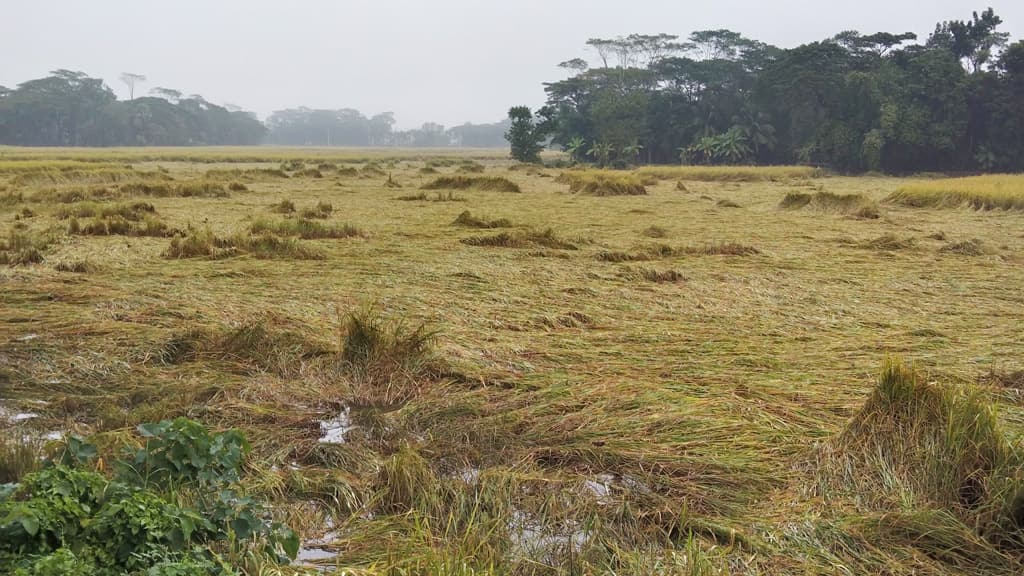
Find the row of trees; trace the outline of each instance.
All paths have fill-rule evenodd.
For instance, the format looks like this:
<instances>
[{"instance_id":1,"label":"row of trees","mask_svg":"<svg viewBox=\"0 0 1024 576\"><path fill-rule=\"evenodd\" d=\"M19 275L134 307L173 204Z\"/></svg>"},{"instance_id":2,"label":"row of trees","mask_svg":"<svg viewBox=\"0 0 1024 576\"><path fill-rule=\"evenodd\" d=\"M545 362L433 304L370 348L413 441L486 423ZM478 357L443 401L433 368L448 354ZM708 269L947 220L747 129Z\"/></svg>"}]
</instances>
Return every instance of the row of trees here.
<instances>
[{"instance_id":1,"label":"row of trees","mask_svg":"<svg viewBox=\"0 0 1024 576\"><path fill-rule=\"evenodd\" d=\"M57 70L47 77L28 81L12 90L0 87L0 144L35 146L168 146L191 145L244 145L261 143L267 130L253 114L212 104L198 95L184 96L178 91L159 88L150 96L120 102L101 79L92 78L80 72ZM137 82L140 76L132 74Z\"/></svg>"},{"instance_id":2,"label":"row of trees","mask_svg":"<svg viewBox=\"0 0 1024 576\"><path fill-rule=\"evenodd\" d=\"M323 110L300 108L274 112L264 125L253 114L233 107L213 104L198 95L185 96L176 90L155 87L146 97L135 97L136 87L146 80L143 75L126 73L121 76L131 95L130 100L119 100L103 80L68 70L57 70L47 77L23 83L13 90L0 87L0 144L32 146L158 146L279 144L328 146L499 147L504 145L503 135L508 126L507 121L491 124L466 124L447 129L439 124L427 123L417 130L394 131L395 118L390 112L368 117L353 109Z\"/></svg>"},{"instance_id":3,"label":"row of trees","mask_svg":"<svg viewBox=\"0 0 1024 576\"><path fill-rule=\"evenodd\" d=\"M503 136L508 126L508 121L491 124L465 124L447 129L442 125L434 123L425 123L418 129L399 131L394 130L395 116L389 112L368 117L353 109L327 110L312 109L303 107L275 112L267 119L268 143L283 145L348 146L461 147L502 147L505 143Z\"/></svg>"},{"instance_id":4,"label":"row of trees","mask_svg":"<svg viewBox=\"0 0 1024 576\"><path fill-rule=\"evenodd\" d=\"M913 33L875 33L843 32L829 39L789 49L780 49L727 30L698 31L683 40L673 35L640 35L587 41L587 47L597 56L595 67L579 57L559 65L572 73L569 78L545 85L548 101L535 117L513 108L519 130L508 135L549 136L577 159L615 165L643 162L719 164L798 162L819 165L846 172L879 171L898 173L921 171L1024 170L1024 41L1010 44L1008 35L997 30L1002 22L991 8L966 20L941 22L922 44Z\"/></svg>"}]
</instances>

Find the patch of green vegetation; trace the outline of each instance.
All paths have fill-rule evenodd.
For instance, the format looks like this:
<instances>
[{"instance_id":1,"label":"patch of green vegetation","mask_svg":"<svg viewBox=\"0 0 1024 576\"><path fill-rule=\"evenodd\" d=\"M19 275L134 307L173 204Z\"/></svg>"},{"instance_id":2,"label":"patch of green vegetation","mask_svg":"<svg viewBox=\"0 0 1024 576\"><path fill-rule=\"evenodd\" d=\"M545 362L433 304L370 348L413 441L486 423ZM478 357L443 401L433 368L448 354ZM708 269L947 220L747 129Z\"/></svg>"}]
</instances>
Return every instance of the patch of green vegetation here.
<instances>
[{"instance_id":1,"label":"patch of green vegetation","mask_svg":"<svg viewBox=\"0 0 1024 576\"><path fill-rule=\"evenodd\" d=\"M97 447L76 436L68 439L59 458L40 471L21 475L0 499L0 567L18 574L235 574L229 559L246 556L269 567L296 558L300 544L296 533L283 524L269 520L266 505L246 494L241 484L243 462L250 449L243 435L235 430L212 434L198 423L183 418L138 426L140 447L127 457L109 460L114 474L110 477L98 472Z\"/></svg>"}]
</instances>

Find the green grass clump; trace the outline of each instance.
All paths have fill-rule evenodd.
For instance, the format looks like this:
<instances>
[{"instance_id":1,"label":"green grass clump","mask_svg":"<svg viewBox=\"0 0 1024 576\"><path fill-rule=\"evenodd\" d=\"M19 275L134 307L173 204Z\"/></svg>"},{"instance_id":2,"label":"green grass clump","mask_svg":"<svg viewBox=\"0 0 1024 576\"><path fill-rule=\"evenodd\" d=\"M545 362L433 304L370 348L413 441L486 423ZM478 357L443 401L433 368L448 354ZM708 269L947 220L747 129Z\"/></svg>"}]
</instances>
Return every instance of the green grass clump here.
<instances>
[{"instance_id":1,"label":"green grass clump","mask_svg":"<svg viewBox=\"0 0 1024 576\"><path fill-rule=\"evenodd\" d=\"M453 225L472 228L491 229L512 227L511 221L505 218L495 219L489 219L473 216L470 211L466 210L459 214L457 218L453 221Z\"/></svg>"},{"instance_id":2,"label":"green grass clump","mask_svg":"<svg viewBox=\"0 0 1024 576\"><path fill-rule=\"evenodd\" d=\"M851 194L836 194L825 191L820 191L813 194L794 192L788 193L780 203L780 208L788 210L807 209L816 210L822 212L843 214L866 219L878 219L881 215L878 203L859 193Z\"/></svg>"},{"instance_id":3,"label":"green grass clump","mask_svg":"<svg viewBox=\"0 0 1024 576\"><path fill-rule=\"evenodd\" d=\"M1024 210L1024 175L986 175L973 177L930 180L905 185L885 200L889 202L917 208L931 207L938 208L949 208L968 207L979 210Z\"/></svg>"},{"instance_id":4,"label":"green grass clump","mask_svg":"<svg viewBox=\"0 0 1024 576\"><path fill-rule=\"evenodd\" d=\"M461 176L445 176L437 178L421 187L424 190L438 190L453 189L460 190L471 189L483 191L491 191L517 193L521 192L519 185L503 177L473 177Z\"/></svg>"},{"instance_id":5,"label":"green grass clump","mask_svg":"<svg viewBox=\"0 0 1024 576\"><path fill-rule=\"evenodd\" d=\"M366 233L357 227L347 224L329 225L309 219L299 218L274 221L260 219L253 222L250 227L250 231L254 234L273 234L283 236L297 236L303 239L331 239L361 237L367 237Z\"/></svg>"},{"instance_id":6,"label":"green grass clump","mask_svg":"<svg viewBox=\"0 0 1024 576\"><path fill-rule=\"evenodd\" d=\"M756 182L814 178L823 175L819 169L805 166L649 166L635 170L638 174L665 180L669 179L711 182Z\"/></svg>"},{"instance_id":7,"label":"green grass clump","mask_svg":"<svg viewBox=\"0 0 1024 576\"><path fill-rule=\"evenodd\" d=\"M467 245L485 247L522 248L540 247L563 250L578 250L576 245L558 237L552 228L540 231L514 232L516 233L503 232L490 236L483 236L464 238L459 241Z\"/></svg>"}]
</instances>

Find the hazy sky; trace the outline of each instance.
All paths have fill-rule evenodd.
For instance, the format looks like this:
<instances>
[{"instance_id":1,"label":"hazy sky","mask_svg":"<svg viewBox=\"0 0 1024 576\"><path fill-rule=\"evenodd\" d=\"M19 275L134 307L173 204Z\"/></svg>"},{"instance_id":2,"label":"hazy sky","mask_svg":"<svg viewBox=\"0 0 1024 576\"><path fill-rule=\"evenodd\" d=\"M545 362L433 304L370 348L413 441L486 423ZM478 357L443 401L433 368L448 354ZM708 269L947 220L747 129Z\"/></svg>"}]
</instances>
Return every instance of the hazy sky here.
<instances>
[{"instance_id":1,"label":"hazy sky","mask_svg":"<svg viewBox=\"0 0 1024 576\"><path fill-rule=\"evenodd\" d=\"M352 107L369 114L392 110L403 129L431 120L450 126L466 121L487 122L499 120L511 104L543 104L543 82L565 77L556 63L586 54L586 38L661 32L685 35L696 29L728 28L783 48L822 39L842 30L916 32L924 39L938 20L970 18L971 12L992 5L1015 41L1024 37L1024 0L994 0L975 3L958 0L869 0L834 2L818 0L584 0L291 0L3 0L0 32L0 84L10 87L58 68L80 70L105 79L122 99L128 91L117 79L122 70L145 74L149 80L136 95L158 86L204 95L211 102L236 104L265 116L273 110L302 105L329 108Z\"/></svg>"}]
</instances>

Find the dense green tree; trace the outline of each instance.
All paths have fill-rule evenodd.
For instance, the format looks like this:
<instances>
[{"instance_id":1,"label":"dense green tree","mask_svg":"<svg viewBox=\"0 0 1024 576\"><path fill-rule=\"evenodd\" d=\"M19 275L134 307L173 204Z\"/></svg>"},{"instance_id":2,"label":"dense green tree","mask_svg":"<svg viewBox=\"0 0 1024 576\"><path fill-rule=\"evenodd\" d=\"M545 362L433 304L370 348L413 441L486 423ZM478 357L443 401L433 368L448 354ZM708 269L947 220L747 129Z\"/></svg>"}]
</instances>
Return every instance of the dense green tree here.
<instances>
[{"instance_id":1,"label":"dense green tree","mask_svg":"<svg viewBox=\"0 0 1024 576\"><path fill-rule=\"evenodd\" d=\"M596 67L576 57L561 64L571 77L544 85L553 118L553 142L566 147L573 141L590 142L596 164L621 165L638 161L713 163L808 163L846 172L881 170L896 173L928 171L1024 170L1024 44L1009 44L1009 36L998 29L1003 20L990 8L967 19L942 22L923 45L913 33L844 31L826 40L783 50L723 29L692 32L683 43L670 34L589 39L586 46L599 57ZM644 50L645 41L656 48Z\"/></svg>"},{"instance_id":2,"label":"dense green tree","mask_svg":"<svg viewBox=\"0 0 1024 576\"><path fill-rule=\"evenodd\" d=\"M508 113L510 124L505 136L510 145L512 158L520 162L535 163L540 161L540 153L543 149L550 130L549 122L543 117L543 112L535 116L528 106L517 106L511 108Z\"/></svg>"}]
</instances>

